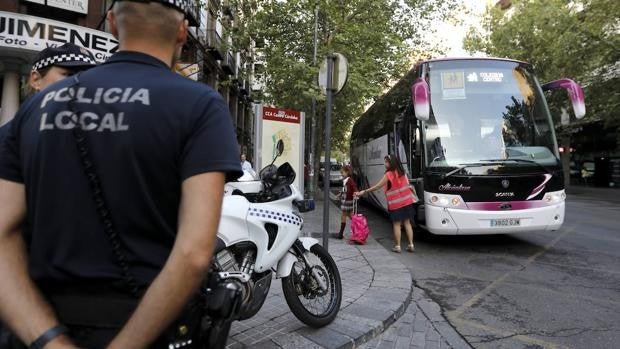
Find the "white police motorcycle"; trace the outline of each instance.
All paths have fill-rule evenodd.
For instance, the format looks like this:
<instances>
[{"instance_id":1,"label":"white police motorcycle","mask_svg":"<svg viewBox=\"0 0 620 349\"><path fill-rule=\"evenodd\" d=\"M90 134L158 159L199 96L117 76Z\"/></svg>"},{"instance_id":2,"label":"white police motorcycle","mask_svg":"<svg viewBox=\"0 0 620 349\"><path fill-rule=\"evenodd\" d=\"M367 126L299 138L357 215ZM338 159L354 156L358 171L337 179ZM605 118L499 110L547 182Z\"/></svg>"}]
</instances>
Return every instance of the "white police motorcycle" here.
<instances>
[{"instance_id":1,"label":"white police motorcycle","mask_svg":"<svg viewBox=\"0 0 620 349\"><path fill-rule=\"evenodd\" d=\"M342 292L340 275L334 260L315 238L300 237L303 221L299 213L314 209L313 201L305 200L299 190L292 184L296 175L289 163L285 163L278 167L272 164L259 172L260 180L230 182L225 185L225 194L213 267L221 279L233 280L242 289L241 303L235 316L236 321L253 317L261 308L270 289L273 272L276 278L282 278L283 294L293 314L304 323L313 327L321 327L333 322L340 308ZM278 156L282 154L284 143L280 140L277 144Z\"/></svg>"}]
</instances>

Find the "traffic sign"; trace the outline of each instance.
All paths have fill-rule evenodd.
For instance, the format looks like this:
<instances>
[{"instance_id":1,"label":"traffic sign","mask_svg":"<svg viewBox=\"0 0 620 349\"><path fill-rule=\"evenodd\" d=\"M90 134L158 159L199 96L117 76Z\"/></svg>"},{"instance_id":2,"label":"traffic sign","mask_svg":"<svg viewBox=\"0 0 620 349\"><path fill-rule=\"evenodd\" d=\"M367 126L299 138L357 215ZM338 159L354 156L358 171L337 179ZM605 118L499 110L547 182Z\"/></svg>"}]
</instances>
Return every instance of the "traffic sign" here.
<instances>
[{"instance_id":1,"label":"traffic sign","mask_svg":"<svg viewBox=\"0 0 620 349\"><path fill-rule=\"evenodd\" d=\"M320 68L318 80L323 94L326 94L327 78L327 72L328 60L333 59L334 61L334 66L332 74L332 85L331 89L334 94L338 94L344 87L346 83L348 76L348 63L346 57L339 53L335 53L332 55L327 57L324 61Z\"/></svg>"}]
</instances>

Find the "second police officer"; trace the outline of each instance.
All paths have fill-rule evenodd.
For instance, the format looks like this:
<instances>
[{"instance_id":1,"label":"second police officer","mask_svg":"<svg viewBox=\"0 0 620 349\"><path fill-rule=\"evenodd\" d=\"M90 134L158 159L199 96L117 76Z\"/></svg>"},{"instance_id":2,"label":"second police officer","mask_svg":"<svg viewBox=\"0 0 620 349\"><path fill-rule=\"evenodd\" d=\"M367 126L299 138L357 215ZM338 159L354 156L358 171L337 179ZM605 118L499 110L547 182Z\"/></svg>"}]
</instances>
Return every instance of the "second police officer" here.
<instances>
[{"instance_id":1,"label":"second police officer","mask_svg":"<svg viewBox=\"0 0 620 349\"><path fill-rule=\"evenodd\" d=\"M161 335L180 312L208 271L219 221L225 179L240 176L239 152L227 106L219 94L206 85L194 82L173 73L171 69L187 37L188 22L183 18L189 4L186 0L124 1L116 1L108 16L110 29L119 41L119 51L102 65L55 84L27 101L19 110L9 129L0 154L0 312L2 319L23 343L33 348L129 348L168 347ZM28 231L21 235L19 229L25 223Z\"/></svg>"}]
</instances>

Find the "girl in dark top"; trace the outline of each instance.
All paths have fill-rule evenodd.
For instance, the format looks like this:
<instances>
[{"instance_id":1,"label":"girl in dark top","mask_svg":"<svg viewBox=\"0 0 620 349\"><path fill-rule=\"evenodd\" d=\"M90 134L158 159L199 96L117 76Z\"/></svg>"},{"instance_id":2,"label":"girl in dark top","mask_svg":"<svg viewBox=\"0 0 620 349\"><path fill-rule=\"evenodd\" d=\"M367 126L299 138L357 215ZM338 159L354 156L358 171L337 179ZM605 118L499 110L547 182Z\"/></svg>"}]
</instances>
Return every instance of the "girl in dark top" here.
<instances>
[{"instance_id":1,"label":"girl in dark top","mask_svg":"<svg viewBox=\"0 0 620 349\"><path fill-rule=\"evenodd\" d=\"M350 220L353 208L354 193L358 190L355 182L351 176L353 170L348 166L344 166L340 171L343 178L343 189L340 195L341 195L341 224L340 231L336 237L336 238L341 239L343 238L344 230L346 226L346 222L347 216Z\"/></svg>"},{"instance_id":2,"label":"girl in dark top","mask_svg":"<svg viewBox=\"0 0 620 349\"><path fill-rule=\"evenodd\" d=\"M411 186L402 166L399 160L395 156L390 154L384 157L384 164L386 168L385 174L379 182L370 188L355 193L356 197L363 195L367 192L371 192L383 187L385 187L385 192L388 203L388 209L393 225L394 248L391 251L401 253L401 224L404 224L408 241L407 251L414 252L413 235L413 230L411 220L414 214L413 205L416 200L415 189Z\"/></svg>"}]
</instances>

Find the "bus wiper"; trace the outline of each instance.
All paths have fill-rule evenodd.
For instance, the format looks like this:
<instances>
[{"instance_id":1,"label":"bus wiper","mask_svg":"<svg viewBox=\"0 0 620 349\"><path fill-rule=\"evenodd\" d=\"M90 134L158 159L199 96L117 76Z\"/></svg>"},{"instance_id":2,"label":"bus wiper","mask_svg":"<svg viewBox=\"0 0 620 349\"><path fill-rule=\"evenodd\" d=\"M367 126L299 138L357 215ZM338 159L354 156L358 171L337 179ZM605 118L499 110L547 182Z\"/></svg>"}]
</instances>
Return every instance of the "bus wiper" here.
<instances>
[{"instance_id":1,"label":"bus wiper","mask_svg":"<svg viewBox=\"0 0 620 349\"><path fill-rule=\"evenodd\" d=\"M444 174L442 177L444 179L464 169L469 167L473 167L491 165L496 165L495 161L490 161L484 160L483 162L471 163L461 164L455 169Z\"/></svg>"},{"instance_id":2,"label":"bus wiper","mask_svg":"<svg viewBox=\"0 0 620 349\"><path fill-rule=\"evenodd\" d=\"M483 160L481 161L495 163L515 162L522 163L533 164L543 169L546 173L551 174L551 172L544 166L537 162L533 160L523 159L508 158L506 159L493 159Z\"/></svg>"}]
</instances>

